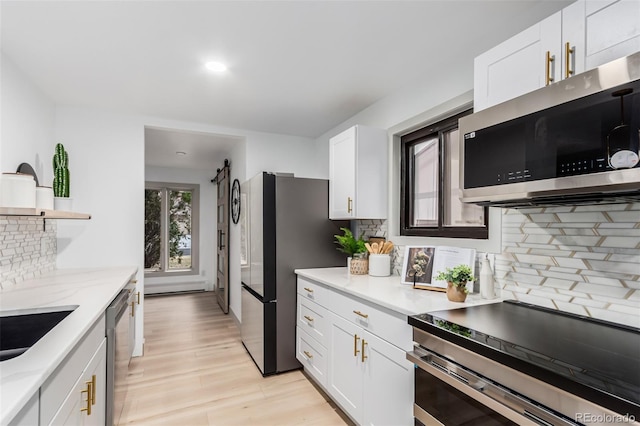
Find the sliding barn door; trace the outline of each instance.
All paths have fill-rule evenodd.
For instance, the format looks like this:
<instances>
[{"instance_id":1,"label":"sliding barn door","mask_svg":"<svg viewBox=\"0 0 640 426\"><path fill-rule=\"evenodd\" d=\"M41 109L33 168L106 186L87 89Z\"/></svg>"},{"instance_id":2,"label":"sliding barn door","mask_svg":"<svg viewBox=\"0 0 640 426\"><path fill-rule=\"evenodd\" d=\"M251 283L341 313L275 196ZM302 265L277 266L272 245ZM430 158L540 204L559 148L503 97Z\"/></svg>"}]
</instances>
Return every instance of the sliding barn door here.
<instances>
[{"instance_id":1,"label":"sliding barn door","mask_svg":"<svg viewBox=\"0 0 640 426\"><path fill-rule=\"evenodd\" d=\"M230 169L228 160L226 160L223 169L219 169L215 181L217 185L217 276L215 289L218 303L225 314L229 312L229 243L229 217L230 183Z\"/></svg>"}]
</instances>

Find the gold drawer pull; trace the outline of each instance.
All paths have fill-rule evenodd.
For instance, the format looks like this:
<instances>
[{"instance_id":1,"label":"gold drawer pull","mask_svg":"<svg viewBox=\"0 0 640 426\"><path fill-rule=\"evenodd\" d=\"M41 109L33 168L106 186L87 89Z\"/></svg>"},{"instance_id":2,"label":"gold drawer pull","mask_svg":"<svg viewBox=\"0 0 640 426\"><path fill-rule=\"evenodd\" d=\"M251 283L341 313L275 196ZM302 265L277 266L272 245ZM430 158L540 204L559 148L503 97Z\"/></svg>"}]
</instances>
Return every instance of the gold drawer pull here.
<instances>
[{"instance_id":1,"label":"gold drawer pull","mask_svg":"<svg viewBox=\"0 0 640 426\"><path fill-rule=\"evenodd\" d=\"M134 284L135 284L139 281L136 279L132 279L130 282Z\"/></svg>"},{"instance_id":2,"label":"gold drawer pull","mask_svg":"<svg viewBox=\"0 0 640 426\"><path fill-rule=\"evenodd\" d=\"M137 303L139 306L140 302L140 293L138 290L137 295Z\"/></svg>"},{"instance_id":3,"label":"gold drawer pull","mask_svg":"<svg viewBox=\"0 0 640 426\"><path fill-rule=\"evenodd\" d=\"M352 203L353 201L351 197L348 197L348 202L347 211L348 213L352 213Z\"/></svg>"},{"instance_id":4,"label":"gold drawer pull","mask_svg":"<svg viewBox=\"0 0 640 426\"><path fill-rule=\"evenodd\" d=\"M368 314L364 314L358 310L354 310L353 313L355 313L355 314L364 318L368 318Z\"/></svg>"},{"instance_id":5,"label":"gold drawer pull","mask_svg":"<svg viewBox=\"0 0 640 426\"><path fill-rule=\"evenodd\" d=\"M93 382L90 381L86 382L87 388L86 390L82 390L80 394L87 393L87 397L86 401L87 405L86 408L81 408L80 412L86 411L87 415L91 415L91 403L92 387L92 383Z\"/></svg>"},{"instance_id":6,"label":"gold drawer pull","mask_svg":"<svg viewBox=\"0 0 640 426\"><path fill-rule=\"evenodd\" d=\"M357 357L357 355L360 351L358 349L358 341L361 338L356 335L358 334L354 335L354 357Z\"/></svg>"},{"instance_id":7,"label":"gold drawer pull","mask_svg":"<svg viewBox=\"0 0 640 426\"><path fill-rule=\"evenodd\" d=\"M312 322L315 320L311 317L306 315L304 317L307 321Z\"/></svg>"},{"instance_id":8,"label":"gold drawer pull","mask_svg":"<svg viewBox=\"0 0 640 426\"><path fill-rule=\"evenodd\" d=\"M569 78L570 76L574 74L574 72L571 68L571 57L575 52L575 48L571 48L570 43L566 41L565 48L565 78Z\"/></svg>"},{"instance_id":9,"label":"gold drawer pull","mask_svg":"<svg viewBox=\"0 0 640 426\"><path fill-rule=\"evenodd\" d=\"M546 85L548 85L554 81L554 79L552 75L551 74L551 65L555 58L556 57L552 56L550 51L546 51L546 64L545 68L546 76L545 74L546 80L545 86Z\"/></svg>"},{"instance_id":10,"label":"gold drawer pull","mask_svg":"<svg viewBox=\"0 0 640 426\"><path fill-rule=\"evenodd\" d=\"M303 351L306 357L309 359L313 358L313 355L307 351Z\"/></svg>"},{"instance_id":11,"label":"gold drawer pull","mask_svg":"<svg viewBox=\"0 0 640 426\"><path fill-rule=\"evenodd\" d=\"M135 315L135 303L133 300L131 303L131 316L134 317Z\"/></svg>"},{"instance_id":12,"label":"gold drawer pull","mask_svg":"<svg viewBox=\"0 0 640 426\"><path fill-rule=\"evenodd\" d=\"M361 360L364 364L366 358L368 358L369 357L365 355L365 347L367 344L365 340L363 338L362 340L361 358Z\"/></svg>"},{"instance_id":13,"label":"gold drawer pull","mask_svg":"<svg viewBox=\"0 0 640 426\"><path fill-rule=\"evenodd\" d=\"M91 388L92 392L91 393L91 405L95 405L96 403L96 387L97 389L96 382L96 375L92 375Z\"/></svg>"},{"instance_id":14,"label":"gold drawer pull","mask_svg":"<svg viewBox=\"0 0 640 426\"><path fill-rule=\"evenodd\" d=\"M310 293L313 293L314 290L306 287L303 289Z\"/></svg>"}]
</instances>

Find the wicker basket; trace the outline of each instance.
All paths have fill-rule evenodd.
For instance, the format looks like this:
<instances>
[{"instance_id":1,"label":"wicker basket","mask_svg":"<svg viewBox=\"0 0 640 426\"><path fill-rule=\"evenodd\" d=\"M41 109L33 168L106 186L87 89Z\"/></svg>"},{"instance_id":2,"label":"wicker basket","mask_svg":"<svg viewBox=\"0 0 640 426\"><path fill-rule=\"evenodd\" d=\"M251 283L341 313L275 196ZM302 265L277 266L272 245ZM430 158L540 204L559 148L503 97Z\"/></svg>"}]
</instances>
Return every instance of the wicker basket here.
<instances>
[{"instance_id":1,"label":"wicker basket","mask_svg":"<svg viewBox=\"0 0 640 426\"><path fill-rule=\"evenodd\" d=\"M368 259L364 258L359 258L353 257L350 262L350 273L353 275L364 275L368 274L369 264Z\"/></svg>"}]
</instances>

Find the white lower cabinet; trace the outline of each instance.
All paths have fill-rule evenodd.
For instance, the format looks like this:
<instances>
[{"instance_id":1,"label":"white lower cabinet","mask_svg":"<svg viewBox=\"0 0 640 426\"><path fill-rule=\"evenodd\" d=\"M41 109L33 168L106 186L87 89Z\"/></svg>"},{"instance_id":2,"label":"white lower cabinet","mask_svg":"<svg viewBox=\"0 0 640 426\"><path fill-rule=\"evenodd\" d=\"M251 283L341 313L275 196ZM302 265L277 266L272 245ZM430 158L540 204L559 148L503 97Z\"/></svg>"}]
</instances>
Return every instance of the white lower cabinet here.
<instances>
[{"instance_id":1,"label":"white lower cabinet","mask_svg":"<svg viewBox=\"0 0 640 426\"><path fill-rule=\"evenodd\" d=\"M104 425L106 420L106 345L104 317L97 321L63 362L45 382L40 389L40 425Z\"/></svg>"},{"instance_id":2,"label":"white lower cabinet","mask_svg":"<svg viewBox=\"0 0 640 426\"><path fill-rule=\"evenodd\" d=\"M60 408L50 423L52 425L105 425L106 402L105 398L106 386L106 338L102 343L87 366Z\"/></svg>"},{"instance_id":3,"label":"white lower cabinet","mask_svg":"<svg viewBox=\"0 0 640 426\"><path fill-rule=\"evenodd\" d=\"M307 372L354 421L361 425L412 425L414 392L413 383L413 364L406 360L405 353L408 347L412 347L411 328L407 322L400 319L401 315L393 316L382 308L377 309L373 304L335 291L328 287L320 287L326 294L324 307L306 298L311 288L317 293L319 284L313 283L316 287L310 287L311 282L298 279L297 357ZM400 341L402 348L393 343Z\"/></svg>"}]
</instances>

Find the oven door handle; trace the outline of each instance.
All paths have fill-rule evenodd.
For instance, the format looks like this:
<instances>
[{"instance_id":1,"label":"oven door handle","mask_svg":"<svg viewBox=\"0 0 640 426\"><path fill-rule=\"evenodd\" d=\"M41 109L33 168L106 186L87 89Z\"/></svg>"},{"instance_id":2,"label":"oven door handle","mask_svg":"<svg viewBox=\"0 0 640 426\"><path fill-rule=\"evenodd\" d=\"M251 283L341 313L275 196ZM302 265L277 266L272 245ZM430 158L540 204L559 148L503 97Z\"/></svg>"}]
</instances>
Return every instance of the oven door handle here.
<instances>
[{"instance_id":1,"label":"oven door handle","mask_svg":"<svg viewBox=\"0 0 640 426\"><path fill-rule=\"evenodd\" d=\"M503 387L477 376L470 371L449 360L417 347L413 351L407 352L406 358L418 367L488 407L521 425L561 425L574 426L579 424L558 415L515 394Z\"/></svg>"}]
</instances>

